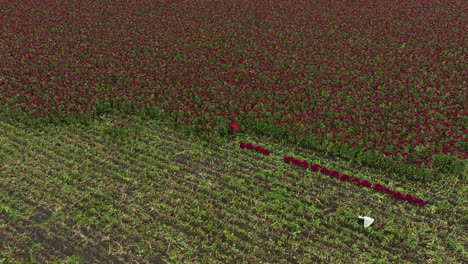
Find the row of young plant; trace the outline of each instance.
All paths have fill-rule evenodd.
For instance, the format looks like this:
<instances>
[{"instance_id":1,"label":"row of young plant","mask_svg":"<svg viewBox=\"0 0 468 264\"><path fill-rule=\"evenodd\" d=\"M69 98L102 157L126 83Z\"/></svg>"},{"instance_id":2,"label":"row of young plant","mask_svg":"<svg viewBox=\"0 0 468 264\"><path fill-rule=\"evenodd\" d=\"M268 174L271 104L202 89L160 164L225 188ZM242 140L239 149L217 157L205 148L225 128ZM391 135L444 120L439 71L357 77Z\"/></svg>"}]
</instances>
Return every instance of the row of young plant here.
<instances>
[{"instance_id":1,"label":"row of young plant","mask_svg":"<svg viewBox=\"0 0 468 264\"><path fill-rule=\"evenodd\" d=\"M426 206L426 202L422 199L414 196L409 193L403 195L401 192L393 190L380 184L373 184L368 180L362 180L357 177L352 177L346 174L342 174L336 170L330 171L327 167L316 164L311 164L306 160L302 160L289 156L285 156L282 161L287 164L291 164L307 169L309 169L314 172L322 174L334 179L353 184L363 187L371 189L377 192L383 193L391 196L399 200L406 201L414 205L422 206L422 207ZM270 151L258 145L256 146L249 142L245 143L246 142L239 141L239 146L244 149L247 149L261 153L268 156L270 153Z\"/></svg>"}]
</instances>

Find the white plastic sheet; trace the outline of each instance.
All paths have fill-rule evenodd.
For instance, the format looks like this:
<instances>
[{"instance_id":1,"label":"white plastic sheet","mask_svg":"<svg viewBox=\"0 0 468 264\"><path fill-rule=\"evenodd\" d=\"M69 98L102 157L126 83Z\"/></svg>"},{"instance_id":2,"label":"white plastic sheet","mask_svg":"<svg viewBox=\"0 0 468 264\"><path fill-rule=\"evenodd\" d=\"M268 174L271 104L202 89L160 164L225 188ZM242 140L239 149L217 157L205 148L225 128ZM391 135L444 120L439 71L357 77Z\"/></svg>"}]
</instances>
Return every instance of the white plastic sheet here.
<instances>
[{"instance_id":1,"label":"white plastic sheet","mask_svg":"<svg viewBox=\"0 0 468 264\"><path fill-rule=\"evenodd\" d=\"M366 228L370 226L375 220L376 219L366 216L359 216L359 219L363 219L364 221L364 227Z\"/></svg>"}]
</instances>

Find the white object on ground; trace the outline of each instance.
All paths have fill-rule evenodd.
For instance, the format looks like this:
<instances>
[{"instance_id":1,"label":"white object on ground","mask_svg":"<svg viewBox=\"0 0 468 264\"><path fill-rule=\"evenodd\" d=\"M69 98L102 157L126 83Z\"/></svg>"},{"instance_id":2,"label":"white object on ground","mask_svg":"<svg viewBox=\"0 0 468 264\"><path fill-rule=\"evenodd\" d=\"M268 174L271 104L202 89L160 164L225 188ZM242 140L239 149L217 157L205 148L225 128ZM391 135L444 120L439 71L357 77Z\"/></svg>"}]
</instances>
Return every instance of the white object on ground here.
<instances>
[{"instance_id":1,"label":"white object on ground","mask_svg":"<svg viewBox=\"0 0 468 264\"><path fill-rule=\"evenodd\" d=\"M376 219L366 216L359 216L359 219L364 219L364 227L366 228L370 226L375 220Z\"/></svg>"}]
</instances>

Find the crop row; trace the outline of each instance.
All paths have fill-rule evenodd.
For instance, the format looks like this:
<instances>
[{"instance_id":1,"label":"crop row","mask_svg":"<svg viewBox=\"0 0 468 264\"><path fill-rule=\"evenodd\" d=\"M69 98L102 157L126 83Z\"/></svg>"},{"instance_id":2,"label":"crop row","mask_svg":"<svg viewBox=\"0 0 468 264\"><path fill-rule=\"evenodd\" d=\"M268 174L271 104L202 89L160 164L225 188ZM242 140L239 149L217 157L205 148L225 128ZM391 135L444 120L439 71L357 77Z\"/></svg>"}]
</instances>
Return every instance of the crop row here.
<instances>
[{"instance_id":1,"label":"crop row","mask_svg":"<svg viewBox=\"0 0 468 264\"><path fill-rule=\"evenodd\" d=\"M373 189L374 191L386 194L392 196L397 199L406 201L414 205L426 206L426 202L420 198L414 196L409 193L405 195L398 191L393 190L384 186L380 184L373 184L368 180L361 180L357 177L351 177L346 174L341 174L337 171L330 171L327 167L316 164L309 164L306 160L302 160L289 156L285 156L283 159L284 163L291 164L307 169L309 169L314 172L317 172L330 177L341 181L346 182L367 188ZM265 155L269 155L270 151L260 146L253 146L253 144L249 142L247 143L240 141L239 146L244 149L254 150Z\"/></svg>"},{"instance_id":2,"label":"crop row","mask_svg":"<svg viewBox=\"0 0 468 264\"><path fill-rule=\"evenodd\" d=\"M321 174L329 176L331 178L337 179L344 182L348 182L354 184L367 188L372 188L374 191L384 193L390 195L399 200L404 200L409 202L415 205L424 206L426 205L426 202L421 199L410 194L403 195L402 193L383 186L384 185L378 184L373 184L367 180L361 180L357 177L352 178L346 174L339 175L341 174L337 171L331 171L327 168L321 166L317 164L308 164L307 160L302 160L296 159L292 157L284 157L283 160L285 163L292 164L305 168L309 168L311 170L315 172L320 172Z\"/></svg>"},{"instance_id":3,"label":"crop row","mask_svg":"<svg viewBox=\"0 0 468 264\"><path fill-rule=\"evenodd\" d=\"M251 143L245 143L241 141L240 144L239 142L241 148L245 148L251 150L261 153L266 156L267 156L271 153L270 152L268 149L264 149L263 147L256 145L258 146L253 146L253 144Z\"/></svg>"}]
</instances>

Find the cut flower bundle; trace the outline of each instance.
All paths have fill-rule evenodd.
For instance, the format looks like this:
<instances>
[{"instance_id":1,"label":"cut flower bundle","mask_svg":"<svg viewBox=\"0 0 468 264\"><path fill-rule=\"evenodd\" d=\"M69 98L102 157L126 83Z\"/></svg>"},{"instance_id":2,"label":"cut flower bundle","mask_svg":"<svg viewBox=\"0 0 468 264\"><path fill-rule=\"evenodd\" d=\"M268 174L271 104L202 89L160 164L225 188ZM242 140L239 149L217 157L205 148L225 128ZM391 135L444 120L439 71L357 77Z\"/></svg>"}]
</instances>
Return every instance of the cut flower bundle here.
<instances>
[{"instance_id":1,"label":"cut flower bundle","mask_svg":"<svg viewBox=\"0 0 468 264\"><path fill-rule=\"evenodd\" d=\"M240 140L239 144L241 148L244 148L258 152L266 156L268 156L270 153L270 151L261 147L262 146L253 146L253 144L251 143L245 143L241 141Z\"/></svg>"},{"instance_id":2,"label":"cut flower bundle","mask_svg":"<svg viewBox=\"0 0 468 264\"><path fill-rule=\"evenodd\" d=\"M383 193L394 197L399 200L404 200L414 205L425 206L426 202L420 198L412 196L410 193L405 195L400 192L393 190L382 185L378 184L373 185L370 181L366 180L361 180L357 177L351 177L346 174L341 174L337 171L330 171L328 168L320 166L319 164L310 164L305 160L300 160L286 155L283 159L284 163L291 164L312 170L314 172L318 172L322 174L341 181L346 182L367 188L372 189L376 192ZM254 146L251 142L245 143L240 140L239 146L244 149L249 149L261 153L266 156L270 155L270 151L260 146Z\"/></svg>"},{"instance_id":3,"label":"cut flower bundle","mask_svg":"<svg viewBox=\"0 0 468 264\"><path fill-rule=\"evenodd\" d=\"M306 160L302 160L296 159L292 157L284 157L283 160L286 163L310 169L315 172L319 172L332 178L338 179L345 182L349 182L363 187L370 188L377 192L386 193L384 194L390 195L399 200L405 200L412 204L421 206L425 206L426 204L421 198L415 197L410 194L403 195L401 192L395 191L382 185L378 184L372 185L371 181L365 180L361 180L357 177L352 178L348 175L344 174L340 176L339 171L330 171L328 168L315 164L308 165L308 163Z\"/></svg>"}]
</instances>

